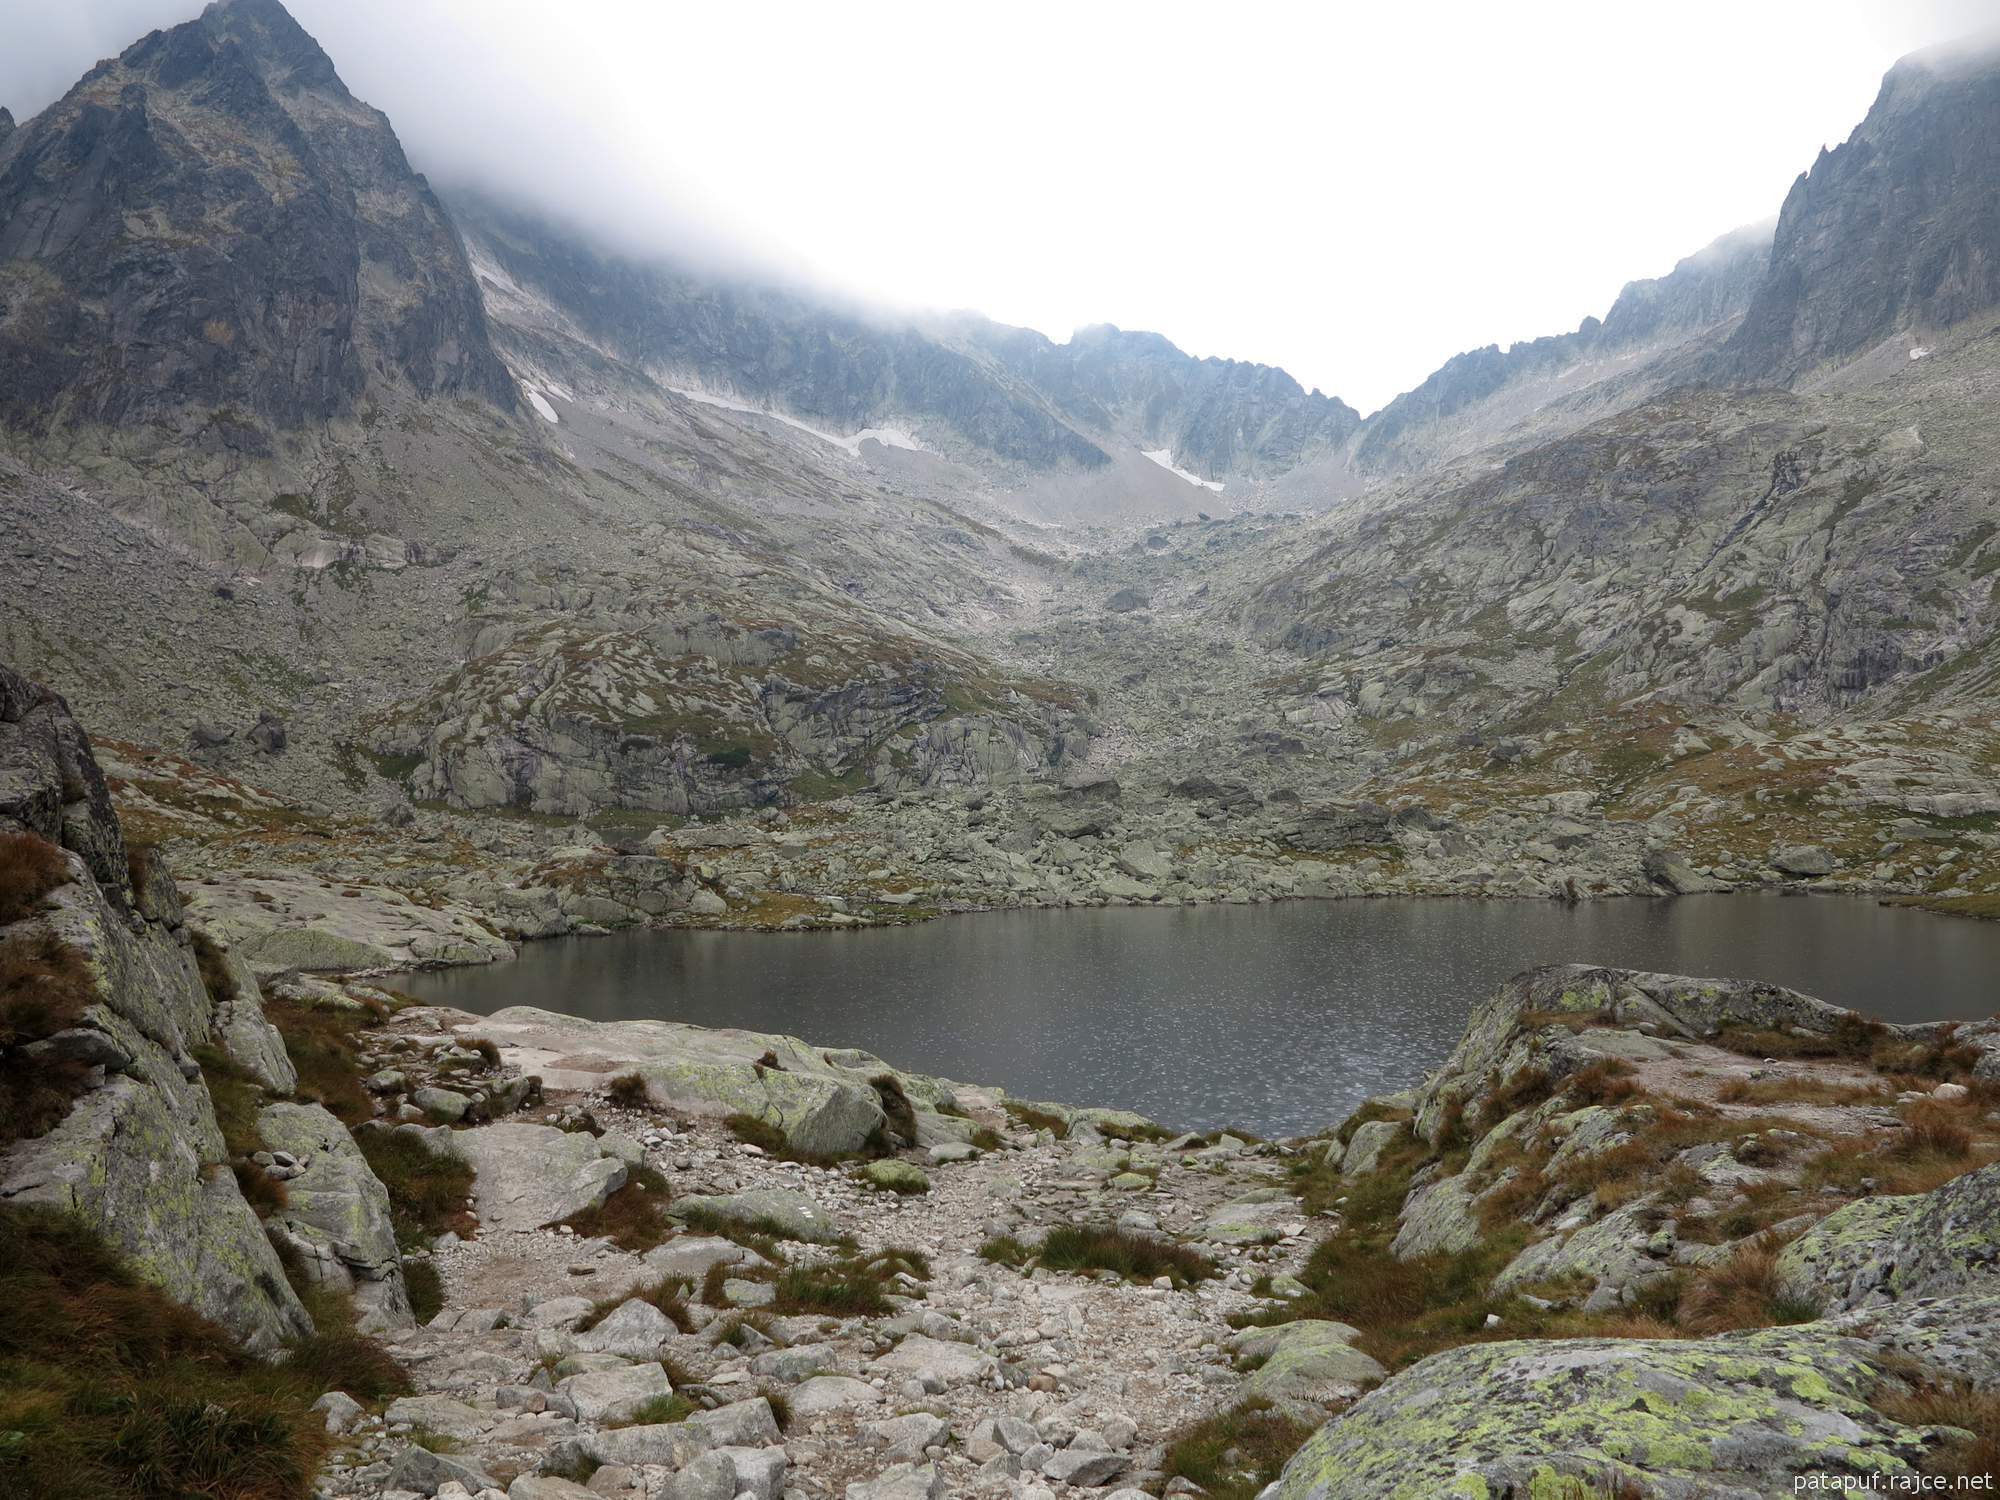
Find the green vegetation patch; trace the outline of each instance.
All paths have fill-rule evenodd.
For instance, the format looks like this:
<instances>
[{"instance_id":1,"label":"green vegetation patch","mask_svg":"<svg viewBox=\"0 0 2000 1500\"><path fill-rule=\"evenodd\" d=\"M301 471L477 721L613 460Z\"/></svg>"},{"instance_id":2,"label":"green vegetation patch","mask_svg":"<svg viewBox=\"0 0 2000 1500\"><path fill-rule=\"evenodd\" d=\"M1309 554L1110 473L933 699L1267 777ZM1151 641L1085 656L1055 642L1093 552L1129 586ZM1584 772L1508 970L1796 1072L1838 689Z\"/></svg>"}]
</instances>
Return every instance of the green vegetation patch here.
<instances>
[{"instance_id":1,"label":"green vegetation patch","mask_svg":"<svg viewBox=\"0 0 2000 1500\"><path fill-rule=\"evenodd\" d=\"M294 1345L283 1362L269 1363L243 1352L226 1332L140 1279L79 1219L42 1207L0 1206L0 1493L46 1500L306 1500L330 1441L312 1404L325 1390L340 1389L365 1402L407 1391L407 1378L379 1347L336 1325Z\"/></svg>"}]
</instances>

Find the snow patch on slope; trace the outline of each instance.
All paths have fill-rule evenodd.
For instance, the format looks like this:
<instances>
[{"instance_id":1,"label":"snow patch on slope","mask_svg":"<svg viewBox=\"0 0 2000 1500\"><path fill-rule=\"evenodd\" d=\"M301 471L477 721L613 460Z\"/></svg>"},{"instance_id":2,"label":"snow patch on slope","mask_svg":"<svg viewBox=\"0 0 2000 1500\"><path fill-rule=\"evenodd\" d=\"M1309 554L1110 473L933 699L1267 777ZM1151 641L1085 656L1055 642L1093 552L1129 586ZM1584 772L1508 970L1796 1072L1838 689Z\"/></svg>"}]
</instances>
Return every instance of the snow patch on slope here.
<instances>
[{"instance_id":1,"label":"snow patch on slope","mask_svg":"<svg viewBox=\"0 0 2000 1500\"><path fill-rule=\"evenodd\" d=\"M859 458L862 442L874 441L886 447L926 453L930 451L907 430L891 427L870 427L862 429L850 436L843 436L818 428L778 411L761 408L724 396L692 388L668 387L676 394L698 403L739 413L773 420L841 449L851 456Z\"/></svg>"},{"instance_id":2,"label":"snow patch on slope","mask_svg":"<svg viewBox=\"0 0 2000 1500\"><path fill-rule=\"evenodd\" d=\"M1206 480L1191 472L1173 465L1171 449L1142 450L1142 456L1191 484L1220 493L1224 488L1223 482Z\"/></svg>"}]
</instances>

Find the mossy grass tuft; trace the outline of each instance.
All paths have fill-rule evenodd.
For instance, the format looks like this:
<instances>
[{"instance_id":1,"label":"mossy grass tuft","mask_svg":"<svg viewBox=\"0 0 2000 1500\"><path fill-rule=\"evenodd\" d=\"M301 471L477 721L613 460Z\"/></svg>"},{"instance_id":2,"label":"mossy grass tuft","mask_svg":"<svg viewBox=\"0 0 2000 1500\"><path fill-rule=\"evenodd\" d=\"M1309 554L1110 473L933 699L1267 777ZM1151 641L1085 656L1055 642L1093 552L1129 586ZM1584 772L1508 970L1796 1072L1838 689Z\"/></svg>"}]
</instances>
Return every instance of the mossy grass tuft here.
<instances>
[{"instance_id":1,"label":"mossy grass tuft","mask_svg":"<svg viewBox=\"0 0 2000 1500\"><path fill-rule=\"evenodd\" d=\"M645 1165L632 1168L624 1185L607 1196L602 1206L586 1210L563 1221L581 1237L607 1239L626 1253L643 1254L672 1238L677 1231L666 1212L671 1196L668 1180L656 1169Z\"/></svg>"},{"instance_id":2,"label":"mossy grass tuft","mask_svg":"<svg viewBox=\"0 0 2000 1500\"><path fill-rule=\"evenodd\" d=\"M364 1013L309 1007L278 999L266 1001L265 1013L280 1032L299 1079L294 1093L299 1099L320 1104L351 1128L373 1118L373 1104L361 1081L361 1066L355 1036L370 1020Z\"/></svg>"},{"instance_id":3,"label":"mossy grass tuft","mask_svg":"<svg viewBox=\"0 0 2000 1500\"><path fill-rule=\"evenodd\" d=\"M473 1168L457 1157L434 1150L417 1134L375 1127L357 1132L355 1139L369 1166L387 1190L395 1233L404 1250L427 1248L431 1241L449 1231L469 1239L476 1231L476 1222L465 1206L473 1187Z\"/></svg>"},{"instance_id":4,"label":"mossy grass tuft","mask_svg":"<svg viewBox=\"0 0 2000 1500\"><path fill-rule=\"evenodd\" d=\"M68 863L61 849L32 832L0 832L0 925L17 922L41 909L48 895L71 879Z\"/></svg>"},{"instance_id":5,"label":"mossy grass tuft","mask_svg":"<svg viewBox=\"0 0 2000 1500\"><path fill-rule=\"evenodd\" d=\"M1278 1411L1265 1402L1249 1400L1177 1430L1167 1438L1164 1469L1169 1479L1180 1478L1193 1482L1213 1500L1251 1500L1276 1478L1286 1463L1315 1429L1314 1425Z\"/></svg>"},{"instance_id":6,"label":"mossy grass tuft","mask_svg":"<svg viewBox=\"0 0 2000 1500\"><path fill-rule=\"evenodd\" d=\"M611 1103L623 1108L636 1110L649 1107L649 1096L644 1078L638 1072L630 1072L613 1077L606 1089Z\"/></svg>"},{"instance_id":7,"label":"mossy grass tuft","mask_svg":"<svg viewBox=\"0 0 2000 1500\"><path fill-rule=\"evenodd\" d=\"M1004 1100L1003 1107L1008 1116L1018 1124L1032 1130L1048 1130L1058 1139L1066 1138L1070 1128L1067 1120L1059 1114L1016 1100Z\"/></svg>"},{"instance_id":8,"label":"mossy grass tuft","mask_svg":"<svg viewBox=\"0 0 2000 1500\"><path fill-rule=\"evenodd\" d=\"M1164 1274L1178 1286L1197 1283L1219 1274L1212 1259L1183 1244L1105 1225L1069 1226L1053 1228L1036 1254L1038 1263L1044 1269L1074 1272L1109 1271L1129 1281L1150 1281Z\"/></svg>"},{"instance_id":9,"label":"mossy grass tuft","mask_svg":"<svg viewBox=\"0 0 2000 1500\"><path fill-rule=\"evenodd\" d=\"M143 1281L83 1222L49 1208L0 1206L0 1431L11 1435L0 1451L0 1492L51 1500L162 1500L189 1495L225 1500L306 1500L330 1442L312 1402L325 1390L341 1389L366 1402L408 1390L403 1372L375 1344L352 1333L329 1298L315 1301L321 1332L294 1345L280 1362L264 1361L244 1352L226 1332Z\"/></svg>"}]
</instances>

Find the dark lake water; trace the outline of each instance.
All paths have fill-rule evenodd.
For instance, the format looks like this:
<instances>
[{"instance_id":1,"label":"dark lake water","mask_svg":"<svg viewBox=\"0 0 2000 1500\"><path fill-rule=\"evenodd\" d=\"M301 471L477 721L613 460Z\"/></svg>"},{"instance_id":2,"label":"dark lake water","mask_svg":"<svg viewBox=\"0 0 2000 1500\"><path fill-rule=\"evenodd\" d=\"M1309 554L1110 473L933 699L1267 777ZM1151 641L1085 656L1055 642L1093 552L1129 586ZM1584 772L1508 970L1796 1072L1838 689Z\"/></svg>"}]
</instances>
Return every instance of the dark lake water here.
<instances>
[{"instance_id":1,"label":"dark lake water","mask_svg":"<svg viewBox=\"0 0 2000 1500\"><path fill-rule=\"evenodd\" d=\"M1232 907L1074 909L961 916L908 927L805 934L650 932L530 943L514 963L405 975L398 985L426 1000L483 1013L522 1003L600 1019L657 1018L789 1033L820 1045L861 1046L906 1069L1005 1087L1016 1096L1130 1108L1180 1127L1237 1125L1265 1134L1305 1133L1336 1122L1366 1095L1410 1085L1454 1045L1471 1006L1514 972L1543 963L1586 962L1685 974L1766 979L1896 1021L1984 1017L2000 1006L2000 926L1880 906L1865 898L1742 894L1582 903L1432 899L1355 900Z\"/></svg>"}]
</instances>

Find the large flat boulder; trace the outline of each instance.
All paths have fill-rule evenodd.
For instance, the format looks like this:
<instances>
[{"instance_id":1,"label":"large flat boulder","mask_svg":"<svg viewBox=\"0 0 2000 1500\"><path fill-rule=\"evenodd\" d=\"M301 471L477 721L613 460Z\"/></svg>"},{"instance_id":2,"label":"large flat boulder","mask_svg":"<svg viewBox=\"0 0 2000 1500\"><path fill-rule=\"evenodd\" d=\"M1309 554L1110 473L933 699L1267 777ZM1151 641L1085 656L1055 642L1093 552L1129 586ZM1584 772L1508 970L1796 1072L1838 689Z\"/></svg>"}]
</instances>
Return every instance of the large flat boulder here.
<instances>
[{"instance_id":1,"label":"large flat boulder","mask_svg":"<svg viewBox=\"0 0 2000 1500\"><path fill-rule=\"evenodd\" d=\"M832 1214L806 1193L784 1189L761 1189L726 1195L689 1195L676 1199L667 1211L677 1218L711 1217L754 1231L771 1233L781 1238L829 1244L842 1238L842 1230Z\"/></svg>"},{"instance_id":2,"label":"large flat boulder","mask_svg":"<svg viewBox=\"0 0 2000 1500\"><path fill-rule=\"evenodd\" d=\"M475 1212L483 1229L490 1232L526 1231L551 1225L601 1205L610 1194L625 1184L630 1170L617 1156L607 1153L596 1138L584 1132L566 1132L549 1126L502 1122L469 1129L400 1127L419 1131L432 1149L457 1157L473 1168Z\"/></svg>"},{"instance_id":3,"label":"large flat boulder","mask_svg":"<svg viewBox=\"0 0 2000 1500\"><path fill-rule=\"evenodd\" d=\"M614 1077L637 1073L654 1105L711 1117L745 1113L779 1128L792 1148L807 1153L834 1154L861 1150L888 1119L872 1079L892 1071L868 1054L825 1052L792 1037L732 1029L713 1030L672 1022L648 1020L596 1023L530 1007L512 1007L464 1030L467 1035L493 1041L506 1063L538 1075L553 1089L601 1089ZM895 1075L913 1100L924 1099L923 1080Z\"/></svg>"},{"instance_id":4,"label":"large flat boulder","mask_svg":"<svg viewBox=\"0 0 2000 1500\"><path fill-rule=\"evenodd\" d=\"M1564 1479L1655 1499L1790 1494L1798 1474L1821 1473L1911 1477L1935 1435L1894 1422L1869 1405L1882 1379L1866 1345L1808 1326L1686 1342L1637 1340L1518 1341L1464 1346L1432 1356L1395 1376L1320 1429L1291 1460L1280 1479L1277 1500L1496 1500L1500 1497L1564 1493Z\"/></svg>"},{"instance_id":5,"label":"large flat boulder","mask_svg":"<svg viewBox=\"0 0 2000 1500\"><path fill-rule=\"evenodd\" d=\"M433 909L386 887L324 882L309 875L273 872L196 885L188 894L189 918L227 943L260 976L291 970L335 970L490 962L514 956L511 945L491 931L472 909L447 902Z\"/></svg>"},{"instance_id":6,"label":"large flat boulder","mask_svg":"<svg viewBox=\"0 0 2000 1500\"><path fill-rule=\"evenodd\" d=\"M1352 1346L1360 1331L1332 1320L1302 1319L1294 1322L1244 1330L1228 1341L1233 1354L1260 1362L1243 1387L1241 1399L1267 1402L1286 1411L1323 1414L1323 1409L1356 1396L1364 1385L1383 1379L1387 1372L1375 1359Z\"/></svg>"}]
</instances>

